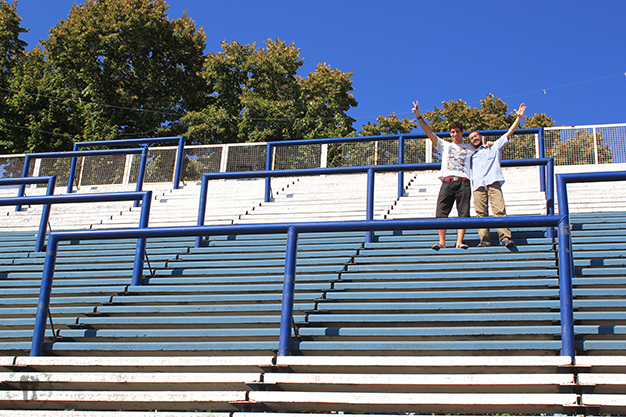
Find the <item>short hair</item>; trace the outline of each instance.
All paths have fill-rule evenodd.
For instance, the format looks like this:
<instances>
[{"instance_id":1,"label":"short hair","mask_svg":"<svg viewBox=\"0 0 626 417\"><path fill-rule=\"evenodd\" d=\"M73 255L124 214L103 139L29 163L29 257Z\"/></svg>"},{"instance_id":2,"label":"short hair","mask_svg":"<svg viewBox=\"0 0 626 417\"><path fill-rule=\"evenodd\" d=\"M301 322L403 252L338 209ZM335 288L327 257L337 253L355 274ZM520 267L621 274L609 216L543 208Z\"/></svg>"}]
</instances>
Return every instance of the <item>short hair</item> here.
<instances>
[{"instance_id":1,"label":"short hair","mask_svg":"<svg viewBox=\"0 0 626 417\"><path fill-rule=\"evenodd\" d=\"M449 124L449 131L454 130L452 129L457 128L461 130L462 131L464 131L464 128L461 122L455 121L454 121Z\"/></svg>"}]
</instances>

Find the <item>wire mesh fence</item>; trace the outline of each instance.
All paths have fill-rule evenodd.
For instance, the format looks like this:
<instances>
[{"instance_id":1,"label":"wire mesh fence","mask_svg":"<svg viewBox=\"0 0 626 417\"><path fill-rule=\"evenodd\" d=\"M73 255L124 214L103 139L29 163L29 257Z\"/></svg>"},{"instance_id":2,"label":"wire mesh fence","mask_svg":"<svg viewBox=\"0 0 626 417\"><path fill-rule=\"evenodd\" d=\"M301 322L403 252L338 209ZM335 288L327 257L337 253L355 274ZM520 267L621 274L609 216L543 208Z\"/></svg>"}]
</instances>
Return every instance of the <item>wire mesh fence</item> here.
<instances>
[{"instance_id":1,"label":"wire mesh fence","mask_svg":"<svg viewBox=\"0 0 626 417\"><path fill-rule=\"evenodd\" d=\"M555 165L580 165L618 163L626 163L626 124L544 128L545 157L555 157ZM366 142L273 146L271 169L299 169L306 168L398 164L398 139L380 139ZM267 143L250 143L248 144L199 145L185 146L181 177L185 181L199 181L205 172L253 171L266 169ZM117 184L135 183L139 173L140 155L83 156L78 159L76 170L76 185ZM149 148L144 183L165 183L173 180L178 148L173 145ZM69 157L35 159L28 168L28 175L42 176L57 175L57 186L67 185L71 160ZM503 150L503 159L527 159L539 157L537 134L516 134ZM429 146L428 139L404 139L404 163L440 162L440 155ZM21 155L0 155L0 178L21 177L25 156ZM484 140L497 140L500 135L487 135ZM427 154L432 151L432 158Z\"/></svg>"},{"instance_id":2,"label":"wire mesh fence","mask_svg":"<svg viewBox=\"0 0 626 417\"><path fill-rule=\"evenodd\" d=\"M310 145L302 145L276 146L273 155L273 169L279 170L288 169L301 169L321 167L322 165L322 144L312 144Z\"/></svg>"}]
</instances>

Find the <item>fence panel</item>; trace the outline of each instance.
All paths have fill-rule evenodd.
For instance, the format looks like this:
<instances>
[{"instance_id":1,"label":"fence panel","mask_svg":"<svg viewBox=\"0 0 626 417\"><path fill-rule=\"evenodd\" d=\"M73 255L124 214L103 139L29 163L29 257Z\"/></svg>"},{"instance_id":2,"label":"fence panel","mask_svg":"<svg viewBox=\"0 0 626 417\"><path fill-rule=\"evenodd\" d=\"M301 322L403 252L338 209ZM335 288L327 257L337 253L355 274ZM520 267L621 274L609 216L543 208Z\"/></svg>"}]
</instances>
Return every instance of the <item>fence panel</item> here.
<instances>
[{"instance_id":1,"label":"fence panel","mask_svg":"<svg viewBox=\"0 0 626 417\"><path fill-rule=\"evenodd\" d=\"M195 146L185 146L185 157L183 160L183 179L186 181L192 181L194 182L201 181L203 174L209 172L219 172L224 151L225 145L210 145L206 146L199 145Z\"/></svg>"},{"instance_id":2,"label":"fence panel","mask_svg":"<svg viewBox=\"0 0 626 417\"><path fill-rule=\"evenodd\" d=\"M545 128L544 133L546 148L546 157L555 157L555 165L578 165L618 163L626 162L626 124L616 124L612 125L599 125Z\"/></svg>"},{"instance_id":3,"label":"fence panel","mask_svg":"<svg viewBox=\"0 0 626 417\"><path fill-rule=\"evenodd\" d=\"M321 166L321 162L322 144L315 144L313 145L302 145L280 146L276 146L273 158L274 158L274 170L293 169L298 169L317 168Z\"/></svg>"},{"instance_id":4,"label":"fence panel","mask_svg":"<svg viewBox=\"0 0 626 417\"><path fill-rule=\"evenodd\" d=\"M80 185L85 186L106 184L109 185L119 185L123 184L124 169L126 161L126 155L104 155L102 156L95 156L79 158L79 165L77 165L79 173L78 178L80 178ZM64 181L61 185L67 185L67 177L69 173L71 160L70 158L61 158L55 162L55 174L50 173L46 174L43 173L43 168L48 159L42 159L42 170L40 175L57 175L57 177L65 175ZM61 167L67 167L64 171ZM57 183L61 182L57 179Z\"/></svg>"},{"instance_id":5,"label":"fence panel","mask_svg":"<svg viewBox=\"0 0 626 417\"><path fill-rule=\"evenodd\" d=\"M264 170L266 167L266 143L261 144L245 144L229 145L228 160L226 166L226 172Z\"/></svg>"},{"instance_id":6,"label":"fence panel","mask_svg":"<svg viewBox=\"0 0 626 417\"><path fill-rule=\"evenodd\" d=\"M146 162L144 183L157 183L172 182L174 167L176 163L177 147L155 147L149 149ZM136 183L139 172L140 163L141 159L141 155L130 155L131 161L129 183Z\"/></svg>"}]
</instances>

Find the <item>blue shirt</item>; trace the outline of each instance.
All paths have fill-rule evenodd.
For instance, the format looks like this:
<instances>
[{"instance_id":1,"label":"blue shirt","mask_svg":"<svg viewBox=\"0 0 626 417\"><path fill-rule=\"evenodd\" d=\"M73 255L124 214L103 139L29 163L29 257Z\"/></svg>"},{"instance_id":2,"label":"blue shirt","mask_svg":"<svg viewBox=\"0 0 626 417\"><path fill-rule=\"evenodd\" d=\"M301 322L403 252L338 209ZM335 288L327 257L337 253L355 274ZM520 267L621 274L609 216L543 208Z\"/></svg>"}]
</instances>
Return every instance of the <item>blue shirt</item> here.
<instances>
[{"instance_id":1,"label":"blue shirt","mask_svg":"<svg viewBox=\"0 0 626 417\"><path fill-rule=\"evenodd\" d=\"M472 190L474 191L480 187L487 186L497 182L501 185L505 182L501 167L502 150L505 145L509 143L509 138L504 134L489 148L483 145L480 146L472 156L472 173L471 177L472 183Z\"/></svg>"}]
</instances>

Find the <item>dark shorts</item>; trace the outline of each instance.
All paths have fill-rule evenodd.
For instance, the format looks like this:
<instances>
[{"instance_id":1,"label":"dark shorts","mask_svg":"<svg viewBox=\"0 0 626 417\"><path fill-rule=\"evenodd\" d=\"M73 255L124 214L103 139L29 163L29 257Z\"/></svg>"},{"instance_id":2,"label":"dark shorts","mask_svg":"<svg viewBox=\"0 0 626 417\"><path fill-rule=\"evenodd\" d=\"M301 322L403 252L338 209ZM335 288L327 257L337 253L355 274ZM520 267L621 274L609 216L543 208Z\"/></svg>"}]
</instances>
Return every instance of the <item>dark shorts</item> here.
<instances>
[{"instance_id":1,"label":"dark shorts","mask_svg":"<svg viewBox=\"0 0 626 417\"><path fill-rule=\"evenodd\" d=\"M439 218L447 218L455 202L457 206L458 217L470 217L471 184L469 180L459 180L457 181L444 181L441 186L437 202L436 217Z\"/></svg>"}]
</instances>

